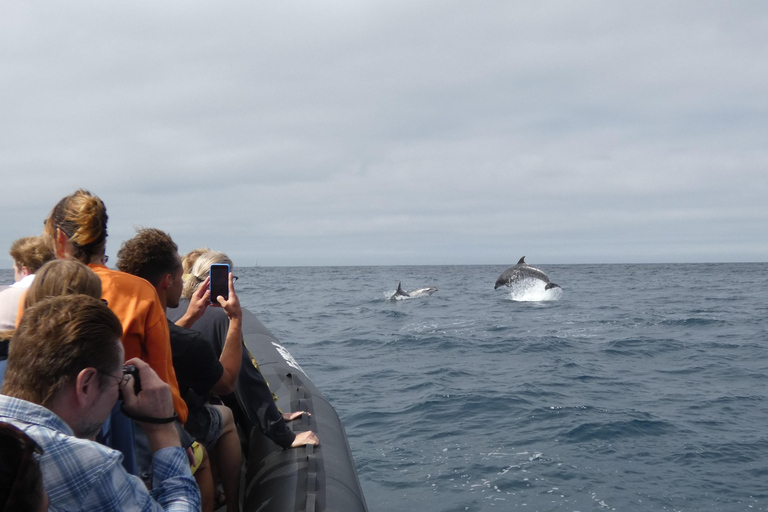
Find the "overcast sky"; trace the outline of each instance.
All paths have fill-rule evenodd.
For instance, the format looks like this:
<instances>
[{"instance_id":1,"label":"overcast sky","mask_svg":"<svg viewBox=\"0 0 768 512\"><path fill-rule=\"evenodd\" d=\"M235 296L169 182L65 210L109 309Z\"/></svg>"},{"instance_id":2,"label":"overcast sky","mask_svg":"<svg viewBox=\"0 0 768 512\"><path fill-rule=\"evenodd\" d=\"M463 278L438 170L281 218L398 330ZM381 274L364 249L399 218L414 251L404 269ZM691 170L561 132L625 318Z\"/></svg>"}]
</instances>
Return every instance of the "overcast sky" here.
<instances>
[{"instance_id":1,"label":"overcast sky","mask_svg":"<svg viewBox=\"0 0 768 512\"><path fill-rule=\"evenodd\" d=\"M530 263L686 262L768 261L768 2L644 1L341 1L283 2L97 1L39 2L1 0L0 5L0 170L2 181L0 247L8 247L16 238L40 233L43 220L59 199L82 187L100 196L109 208L109 261L138 225L168 230L184 252L202 244L230 253L236 265L513 264L524 254ZM13 264L3 248L0 268Z\"/></svg>"}]
</instances>

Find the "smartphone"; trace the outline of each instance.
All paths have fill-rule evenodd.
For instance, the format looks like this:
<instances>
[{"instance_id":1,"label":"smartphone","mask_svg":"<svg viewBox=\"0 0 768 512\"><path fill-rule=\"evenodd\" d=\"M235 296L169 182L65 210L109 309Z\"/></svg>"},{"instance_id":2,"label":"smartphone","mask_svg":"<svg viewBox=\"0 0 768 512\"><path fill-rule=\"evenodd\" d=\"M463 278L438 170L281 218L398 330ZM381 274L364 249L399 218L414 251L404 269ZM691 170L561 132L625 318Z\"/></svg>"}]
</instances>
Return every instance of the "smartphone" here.
<instances>
[{"instance_id":1,"label":"smartphone","mask_svg":"<svg viewBox=\"0 0 768 512\"><path fill-rule=\"evenodd\" d=\"M228 300L228 276L230 272L230 266L227 264L212 264L209 269L210 281L209 285L210 293L210 304L218 304L217 297L222 296L226 300Z\"/></svg>"}]
</instances>

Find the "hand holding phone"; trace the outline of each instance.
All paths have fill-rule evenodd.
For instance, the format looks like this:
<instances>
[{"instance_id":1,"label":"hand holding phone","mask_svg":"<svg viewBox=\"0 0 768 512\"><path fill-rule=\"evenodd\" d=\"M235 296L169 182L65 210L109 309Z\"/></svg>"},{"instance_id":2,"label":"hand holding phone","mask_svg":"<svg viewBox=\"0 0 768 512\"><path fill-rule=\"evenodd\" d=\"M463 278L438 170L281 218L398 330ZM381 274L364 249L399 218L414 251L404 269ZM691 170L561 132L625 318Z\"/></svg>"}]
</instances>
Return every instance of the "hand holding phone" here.
<instances>
[{"instance_id":1,"label":"hand holding phone","mask_svg":"<svg viewBox=\"0 0 768 512\"><path fill-rule=\"evenodd\" d=\"M230 265L223 263L221 264L212 264L209 269L210 283L209 281L210 297L210 304L218 306L220 305L216 297L222 296L226 302L229 298L229 289L228 278L230 271Z\"/></svg>"}]
</instances>

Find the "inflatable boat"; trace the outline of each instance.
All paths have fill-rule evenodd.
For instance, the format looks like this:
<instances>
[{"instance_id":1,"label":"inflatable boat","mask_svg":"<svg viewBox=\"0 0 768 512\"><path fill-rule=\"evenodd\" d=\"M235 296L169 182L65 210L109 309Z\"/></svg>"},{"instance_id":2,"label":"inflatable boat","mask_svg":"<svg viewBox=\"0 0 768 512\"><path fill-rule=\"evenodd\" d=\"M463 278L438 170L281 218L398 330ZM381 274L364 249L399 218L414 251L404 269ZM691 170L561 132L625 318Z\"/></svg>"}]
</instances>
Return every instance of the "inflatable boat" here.
<instances>
[{"instance_id":1,"label":"inflatable boat","mask_svg":"<svg viewBox=\"0 0 768 512\"><path fill-rule=\"evenodd\" d=\"M277 405L283 411L306 411L311 414L288 423L295 432L311 430L320 438L320 446L308 446L283 450L254 427L249 435L247 461L243 484L243 511L248 512L358 512L367 512L367 507L357 474L345 431L336 412L312 383L290 354L252 312L243 309L243 334L246 347L257 361L262 374L277 397Z\"/></svg>"}]
</instances>

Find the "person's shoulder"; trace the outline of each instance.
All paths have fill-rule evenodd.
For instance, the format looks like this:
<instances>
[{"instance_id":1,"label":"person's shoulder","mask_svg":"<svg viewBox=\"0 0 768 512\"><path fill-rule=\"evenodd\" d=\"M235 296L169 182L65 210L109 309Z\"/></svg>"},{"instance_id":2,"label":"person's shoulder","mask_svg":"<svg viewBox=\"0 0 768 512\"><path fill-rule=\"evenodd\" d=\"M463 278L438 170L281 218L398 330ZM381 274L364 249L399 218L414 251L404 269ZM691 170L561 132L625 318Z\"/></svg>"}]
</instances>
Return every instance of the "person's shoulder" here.
<instances>
[{"instance_id":1,"label":"person's shoulder","mask_svg":"<svg viewBox=\"0 0 768 512\"><path fill-rule=\"evenodd\" d=\"M125 289L130 288L138 294L150 296L156 295L155 289L149 282L142 278L128 273L106 267L102 265L90 264L89 266L97 275L101 280L103 285L104 293L107 293L110 288L117 287Z\"/></svg>"},{"instance_id":2,"label":"person's shoulder","mask_svg":"<svg viewBox=\"0 0 768 512\"><path fill-rule=\"evenodd\" d=\"M223 308L217 307L209 306L205 311L203 315L200 320L207 322L213 323L224 322L230 322Z\"/></svg>"},{"instance_id":3,"label":"person's shoulder","mask_svg":"<svg viewBox=\"0 0 768 512\"><path fill-rule=\"evenodd\" d=\"M187 340L197 340L198 338L202 338L201 334L195 330L185 328L177 325L169 319L167 320L170 334L172 338L182 339Z\"/></svg>"},{"instance_id":4,"label":"person's shoulder","mask_svg":"<svg viewBox=\"0 0 768 512\"><path fill-rule=\"evenodd\" d=\"M103 481L123 481L130 478L121 465L122 454L97 442L58 432L40 443L43 453L39 460L40 467L48 494L57 496L61 501L60 505L64 510L72 506L81 506L83 501L87 501L94 493L100 494L99 488L105 489Z\"/></svg>"},{"instance_id":5,"label":"person's shoulder","mask_svg":"<svg viewBox=\"0 0 768 512\"><path fill-rule=\"evenodd\" d=\"M21 296L27 291L26 288L14 287L4 287L0 289L0 298L12 300Z\"/></svg>"}]
</instances>

